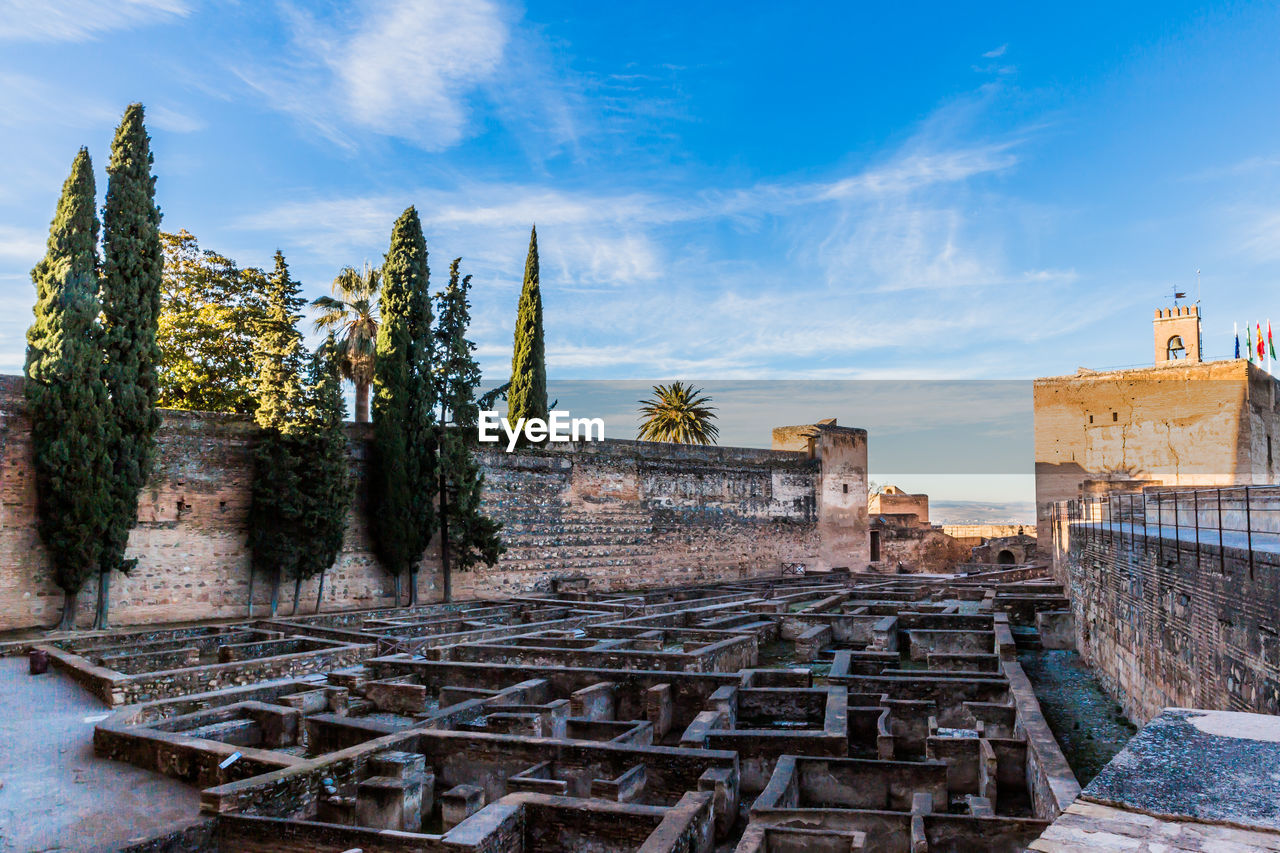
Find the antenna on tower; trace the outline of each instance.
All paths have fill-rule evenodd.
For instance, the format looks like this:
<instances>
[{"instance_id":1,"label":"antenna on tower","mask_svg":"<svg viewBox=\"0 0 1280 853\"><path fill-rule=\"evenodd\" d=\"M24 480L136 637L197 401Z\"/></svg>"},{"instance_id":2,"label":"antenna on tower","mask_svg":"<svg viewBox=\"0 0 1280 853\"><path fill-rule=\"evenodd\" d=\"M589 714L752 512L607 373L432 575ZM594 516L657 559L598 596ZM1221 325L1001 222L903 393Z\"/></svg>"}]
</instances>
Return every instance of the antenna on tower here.
<instances>
[{"instance_id":1,"label":"antenna on tower","mask_svg":"<svg viewBox=\"0 0 1280 853\"><path fill-rule=\"evenodd\" d=\"M1172 290L1173 294L1174 303L1176 307L1178 299L1186 299L1186 293L1182 291L1178 291L1175 284Z\"/></svg>"},{"instance_id":2,"label":"antenna on tower","mask_svg":"<svg viewBox=\"0 0 1280 853\"><path fill-rule=\"evenodd\" d=\"M1197 293L1196 304L1199 305L1200 303L1200 278L1201 270L1197 267L1196 274L1197 278L1196 280L1197 284L1196 293Z\"/></svg>"}]
</instances>

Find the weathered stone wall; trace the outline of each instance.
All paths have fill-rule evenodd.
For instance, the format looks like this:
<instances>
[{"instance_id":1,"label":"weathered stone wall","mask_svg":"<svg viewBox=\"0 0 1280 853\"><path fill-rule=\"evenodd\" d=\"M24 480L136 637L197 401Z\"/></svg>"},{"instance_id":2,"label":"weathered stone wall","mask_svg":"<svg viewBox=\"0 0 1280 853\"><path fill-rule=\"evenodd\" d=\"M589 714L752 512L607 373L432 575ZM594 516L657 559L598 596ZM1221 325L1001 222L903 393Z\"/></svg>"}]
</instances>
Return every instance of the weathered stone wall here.
<instances>
[{"instance_id":1,"label":"weathered stone wall","mask_svg":"<svg viewBox=\"0 0 1280 853\"><path fill-rule=\"evenodd\" d=\"M1038 536L1043 548L1049 537L1049 511L1055 502L1079 498L1091 481L1172 486L1209 486L1274 483L1280 474L1280 418L1277 406L1277 381L1257 366L1240 359L1201 363L1179 361L1144 369L1104 372L1083 372L1079 375L1037 379L1034 385L1035 447Z\"/></svg>"},{"instance_id":2,"label":"weathered stone wall","mask_svg":"<svg viewBox=\"0 0 1280 853\"><path fill-rule=\"evenodd\" d=\"M828 443L829 463L803 453L738 448L690 447L614 440L563 449L481 453L486 478L485 509L503 523L508 552L496 567L452 576L455 597L500 596L548 588L552 577L587 576L595 589L678 583L779 573L782 561L863 568L866 563L865 431L838 429ZM246 527L252 477L252 425L243 418L202 413L165 412L155 474L140 498L138 525L130 539L129 555L139 559L133 575L112 578L112 617L119 625L245 616L249 581ZM19 377L0 376L0 631L52 625L61 613L62 595L47 578L46 558L36 531L32 450ZM359 486L342 553L325 578L325 609L393 606L393 583L371 554L365 515L359 506L368 434L352 424L352 455ZM424 601L439 597L439 547L431 544L418 579ZM81 624L92 619L93 581L82 591ZM302 603L307 613L316 605L317 579L303 584ZM254 590L255 614L264 613L269 592L260 578ZM829 507L825 540L818 527L824 506ZM831 470L827 498L822 497L824 464Z\"/></svg>"},{"instance_id":3,"label":"weathered stone wall","mask_svg":"<svg viewBox=\"0 0 1280 853\"><path fill-rule=\"evenodd\" d=\"M1023 535L1035 536L1037 531L1034 525L1030 524L966 524L942 525L941 530L967 547L975 547L982 544L985 539L999 538Z\"/></svg>"},{"instance_id":4,"label":"weathered stone wall","mask_svg":"<svg viewBox=\"0 0 1280 853\"><path fill-rule=\"evenodd\" d=\"M900 563L904 572L943 572L952 570L957 563L967 561L970 556L970 549L941 530L930 528L883 526L876 525L872 527L879 535L879 562L873 565L887 572L896 572Z\"/></svg>"},{"instance_id":5,"label":"weathered stone wall","mask_svg":"<svg viewBox=\"0 0 1280 853\"><path fill-rule=\"evenodd\" d=\"M1218 547L1217 531L1201 530L1199 549L1192 540L1156 536L1153 527L1134 535L1127 526L1085 525L1060 518L1053 526L1054 574L1064 581L1074 617L1077 647L1132 720L1145 723L1166 707L1175 706L1279 714L1280 705L1280 554L1255 549L1252 559L1245 548Z\"/></svg>"}]
</instances>

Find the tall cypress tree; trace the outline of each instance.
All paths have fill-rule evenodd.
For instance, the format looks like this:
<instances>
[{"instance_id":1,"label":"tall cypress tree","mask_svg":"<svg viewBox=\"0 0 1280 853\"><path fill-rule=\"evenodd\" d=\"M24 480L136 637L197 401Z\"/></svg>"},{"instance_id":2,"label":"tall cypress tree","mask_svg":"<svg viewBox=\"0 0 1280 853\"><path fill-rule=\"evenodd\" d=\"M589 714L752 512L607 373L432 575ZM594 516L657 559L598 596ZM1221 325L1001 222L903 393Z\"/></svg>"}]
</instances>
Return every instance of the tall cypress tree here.
<instances>
[{"instance_id":1,"label":"tall cypress tree","mask_svg":"<svg viewBox=\"0 0 1280 853\"><path fill-rule=\"evenodd\" d=\"M345 425L345 409L341 387L341 361L334 336L331 332L326 341L312 357L306 390L307 400L302 427L295 439L303 450L297 454L304 464L300 472L302 522L296 533L303 545L295 570L294 613L302 581L318 574L322 575L315 605L318 612L323 594L323 573L332 566L342 547L352 495L348 443Z\"/></svg>"},{"instance_id":2,"label":"tall cypress tree","mask_svg":"<svg viewBox=\"0 0 1280 853\"><path fill-rule=\"evenodd\" d=\"M297 534L304 512L302 468L306 461L295 438L301 429L300 416L305 400L302 377L305 354L298 326L302 304L299 284L291 278L283 253L276 251L274 270L263 281L264 318L259 322L255 351L256 421L260 429L254 452L255 468L250 521L251 573L265 573L272 580L271 615L277 615L281 577L294 575L306 543L300 542Z\"/></svg>"},{"instance_id":3,"label":"tall cypress tree","mask_svg":"<svg viewBox=\"0 0 1280 853\"><path fill-rule=\"evenodd\" d=\"M507 395L508 407L508 420L514 425L518 418L546 420L549 416L548 409L543 331L543 313L540 289L536 225L531 234L515 330L511 380Z\"/></svg>"},{"instance_id":4,"label":"tall cypress tree","mask_svg":"<svg viewBox=\"0 0 1280 853\"><path fill-rule=\"evenodd\" d=\"M479 411L474 395L482 375L473 354L477 346L468 339L471 275L460 279L460 258L451 263L448 287L437 295L439 308L436 332L436 376L441 415L440 444L440 541L444 599L451 600L451 556L459 571L468 571L480 561L492 566L505 549L499 538L500 524L483 514L479 505L484 479L473 454Z\"/></svg>"},{"instance_id":5,"label":"tall cypress tree","mask_svg":"<svg viewBox=\"0 0 1280 853\"><path fill-rule=\"evenodd\" d=\"M107 450L108 393L102 377L102 352L100 348L97 242L99 227L95 209L95 183L88 151L82 148L75 158L51 225L46 255L31 272L37 291L33 325L28 329L25 392L32 424L38 511L38 531L51 559L55 583L65 592L60 630L74 630L77 596L84 583L97 572L110 519L111 473Z\"/></svg>"},{"instance_id":6,"label":"tall cypress tree","mask_svg":"<svg viewBox=\"0 0 1280 853\"><path fill-rule=\"evenodd\" d=\"M435 441L435 398L432 371L431 307L427 248L416 209L409 206L395 223L383 269L383 287L380 303L382 321L376 342L373 412L374 433L369 496L371 532L379 559L395 578L395 595L399 603L401 575L408 575L410 580L409 604L417 603L416 568L433 534L435 523L434 503L437 486L437 461Z\"/></svg>"},{"instance_id":7,"label":"tall cypress tree","mask_svg":"<svg viewBox=\"0 0 1280 853\"><path fill-rule=\"evenodd\" d=\"M154 201L153 161L141 103L128 106L113 142L103 220L103 270L101 296L103 322L104 378L109 395L108 452L112 468L110 520L100 559L96 629L108 627L109 581L113 569L128 575L137 561L124 559L130 529L137 523L137 496L151 474L155 434L161 419L154 406L158 395L157 366L160 357L157 339L163 260L159 228L161 215Z\"/></svg>"}]
</instances>

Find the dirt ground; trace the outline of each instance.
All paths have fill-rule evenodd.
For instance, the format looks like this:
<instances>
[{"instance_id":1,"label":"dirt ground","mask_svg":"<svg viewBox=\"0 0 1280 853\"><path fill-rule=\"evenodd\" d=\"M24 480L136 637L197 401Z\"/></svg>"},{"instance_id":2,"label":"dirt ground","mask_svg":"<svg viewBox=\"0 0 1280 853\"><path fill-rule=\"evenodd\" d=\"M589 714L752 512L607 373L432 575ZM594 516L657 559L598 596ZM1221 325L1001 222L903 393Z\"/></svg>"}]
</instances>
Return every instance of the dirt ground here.
<instances>
[{"instance_id":1,"label":"dirt ground","mask_svg":"<svg viewBox=\"0 0 1280 853\"><path fill-rule=\"evenodd\" d=\"M199 792L172 779L117 762L96 760L92 754L93 725L106 714L106 708L96 699L56 671L35 677L28 675L26 658L0 658L0 853L31 853L115 851L126 844L187 826L198 818Z\"/></svg>"}]
</instances>

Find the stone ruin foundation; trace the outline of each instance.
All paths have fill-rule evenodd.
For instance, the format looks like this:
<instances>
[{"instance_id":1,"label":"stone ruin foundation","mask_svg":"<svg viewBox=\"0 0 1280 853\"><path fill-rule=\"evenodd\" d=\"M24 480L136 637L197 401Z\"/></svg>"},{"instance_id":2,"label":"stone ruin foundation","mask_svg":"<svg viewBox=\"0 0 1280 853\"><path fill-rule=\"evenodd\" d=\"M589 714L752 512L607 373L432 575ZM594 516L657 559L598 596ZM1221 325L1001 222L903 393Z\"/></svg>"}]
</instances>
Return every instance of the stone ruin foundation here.
<instances>
[{"instance_id":1,"label":"stone ruin foundation","mask_svg":"<svg viewBox=\"0 0 1280 853\"><path fill-rule=\"evenodd\" d=\"M1061 589L1029 568L964 576L928 577L829 573L604 594L568 582L543 595L205 626L112 632L44 643L54 666L118 709L95 726L94 751L99 758L127 762L200 788L200 813L186 832L133 848L138 851L376 851L534 853L538 851L1021 851L1060 817L1080 791L1016 658L1015 637L1063 608Z\"/></svg>"}]
</instances>

